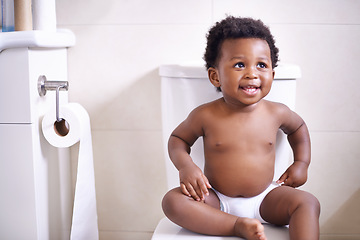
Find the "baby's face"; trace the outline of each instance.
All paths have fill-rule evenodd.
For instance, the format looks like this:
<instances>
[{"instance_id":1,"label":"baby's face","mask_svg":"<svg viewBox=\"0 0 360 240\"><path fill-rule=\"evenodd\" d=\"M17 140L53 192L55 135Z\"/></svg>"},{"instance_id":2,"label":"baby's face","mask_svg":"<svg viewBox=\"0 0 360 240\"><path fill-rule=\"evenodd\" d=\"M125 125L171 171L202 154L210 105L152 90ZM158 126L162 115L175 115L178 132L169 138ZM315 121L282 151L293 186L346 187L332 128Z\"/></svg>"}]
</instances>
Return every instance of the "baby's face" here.
<instances>
[{"instance_id":1,"label":"baby's face","mask_svg":"<svg viewBox=\"0 0 360 240\"><path fill-rule=\"evenodd\" d=\"M216 70L222 92L225 100L231 103L236 104L251 105L256 103L268 94L270 90L274 75L272 67L270 48L265 40L253 38L240 38L238 39L229 39L224 41L221 48L220 58Z\"/></svg>"}]
</instances>

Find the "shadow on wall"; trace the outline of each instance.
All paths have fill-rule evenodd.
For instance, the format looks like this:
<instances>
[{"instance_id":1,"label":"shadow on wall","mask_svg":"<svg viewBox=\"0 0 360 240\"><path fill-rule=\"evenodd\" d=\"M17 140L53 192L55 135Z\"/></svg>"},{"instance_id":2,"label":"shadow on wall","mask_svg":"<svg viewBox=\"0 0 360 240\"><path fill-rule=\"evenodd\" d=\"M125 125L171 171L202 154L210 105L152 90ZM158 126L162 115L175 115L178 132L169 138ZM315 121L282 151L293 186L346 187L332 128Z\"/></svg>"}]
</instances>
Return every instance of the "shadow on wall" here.
<instances>
[{"instance_id":1,"label":"shadow on wall","mask_svg":"<svg viewBox=\"0 0 360 240\"><path fill-rule=\"evenodd\" d=\"M331 216L327 222L326 221L322 227L321 225L321 231L330 234L337 234L341 235L345 234L352 235L360 235L360 227L359 229L360 223L360 189L359 189ZM341 232L337 232L336 229L341 229ZM351 219L351 221L348 220Z\"/></svg>"}]
</instances>

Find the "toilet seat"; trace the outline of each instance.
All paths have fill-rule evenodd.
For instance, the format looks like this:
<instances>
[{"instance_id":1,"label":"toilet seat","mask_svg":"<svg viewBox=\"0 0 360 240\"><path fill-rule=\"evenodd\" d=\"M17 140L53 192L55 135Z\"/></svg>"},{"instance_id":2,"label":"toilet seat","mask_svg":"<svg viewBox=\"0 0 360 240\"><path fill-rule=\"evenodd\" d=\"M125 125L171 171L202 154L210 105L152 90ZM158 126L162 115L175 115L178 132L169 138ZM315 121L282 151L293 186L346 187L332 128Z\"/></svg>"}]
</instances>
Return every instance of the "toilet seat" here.
<instances>
[{"instance_id":1,"label":"toilet seat","mask_svg":"<svg viewBox=\"0 0 360 240\"><path fill-rule=\"evenodd\" d=\"M172 222L168 218L164 217L159 223L156 228L152 237L152 240L211 240L238 240L244 238L234 237L216 236L212 236L204 235L192 232L179 226ZM287 227L278 227L271 225L267 224L263 224L265 229L265 233L268 240L289 240L289 233Z\"/></svg>"}]
</instances>

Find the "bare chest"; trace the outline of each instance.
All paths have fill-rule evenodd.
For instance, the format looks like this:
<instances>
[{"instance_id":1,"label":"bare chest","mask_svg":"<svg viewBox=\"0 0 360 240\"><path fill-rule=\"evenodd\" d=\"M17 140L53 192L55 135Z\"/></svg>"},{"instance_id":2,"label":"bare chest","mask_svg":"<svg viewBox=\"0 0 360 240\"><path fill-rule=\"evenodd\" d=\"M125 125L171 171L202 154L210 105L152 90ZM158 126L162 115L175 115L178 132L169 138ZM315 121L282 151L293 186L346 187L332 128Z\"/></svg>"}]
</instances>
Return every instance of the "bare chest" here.
<instances>
[{"instance_id":1,"label":"bare chest","mask_svg":"<svg viewBox=\"0 0 360 240\"><path fill-rule=\"evenodd\" d=\"M231 151L254 153L265 153L275 149L276 139L276 135L279 128L279 125L272 121L262 121L265 119L247 119L248 121L243 120L245 119L228 118L220 124L212 123L207 125L204 129L204 144L207 150L216 152Z\"/></svg>"}]
</instances>

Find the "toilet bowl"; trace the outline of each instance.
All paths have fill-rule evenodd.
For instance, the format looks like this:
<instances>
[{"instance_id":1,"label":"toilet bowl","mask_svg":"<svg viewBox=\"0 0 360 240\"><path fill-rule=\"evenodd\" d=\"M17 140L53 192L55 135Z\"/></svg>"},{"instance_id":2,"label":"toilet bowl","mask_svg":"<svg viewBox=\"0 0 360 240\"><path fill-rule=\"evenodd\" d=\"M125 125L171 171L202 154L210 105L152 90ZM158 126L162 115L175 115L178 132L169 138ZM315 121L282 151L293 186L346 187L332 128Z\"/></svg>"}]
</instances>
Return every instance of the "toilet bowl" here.
<instances>
[{"instance_id":1,"label":"toilet bowl","mask_svg":"<svg viewBox=\"0 0 360 240\"><path fill-rule=\"evenodd\" d=\"M206 69L202 66L178 65L162 65L159 69L159 73L161 77L162 111L163 145L166 162L166 171L168 190L179 186L178 171L172 163L168 156L167 145L168 139L171 133L187 116L194 108L202 104L216 99L222 97L221 93L216 91L215 87L211 84L208 78ZM270 93L266 97L265 99L286 104L290 109L294 110L295 106L296 83L296 79L300 78L301 74L299 66L290 64L280 64L275 70L275 76ZM203 235L191 232L173 223L168 218L163 218L157 226L151 240L167 240L171 239L178 240L203 239L215 240L216 239L239 239L239 238L212 236ZM277 135L274 180L278 179L291 163L291 149L287 141L285 134L279 130ZM289 239L287 227L276 227L272 225L264 224L266 237L270 240L284 240ZM191 156L194 162L203 170L204 165L204 159L202 139L198 139L192 147Z\"/></svg>"}]
</instances>

